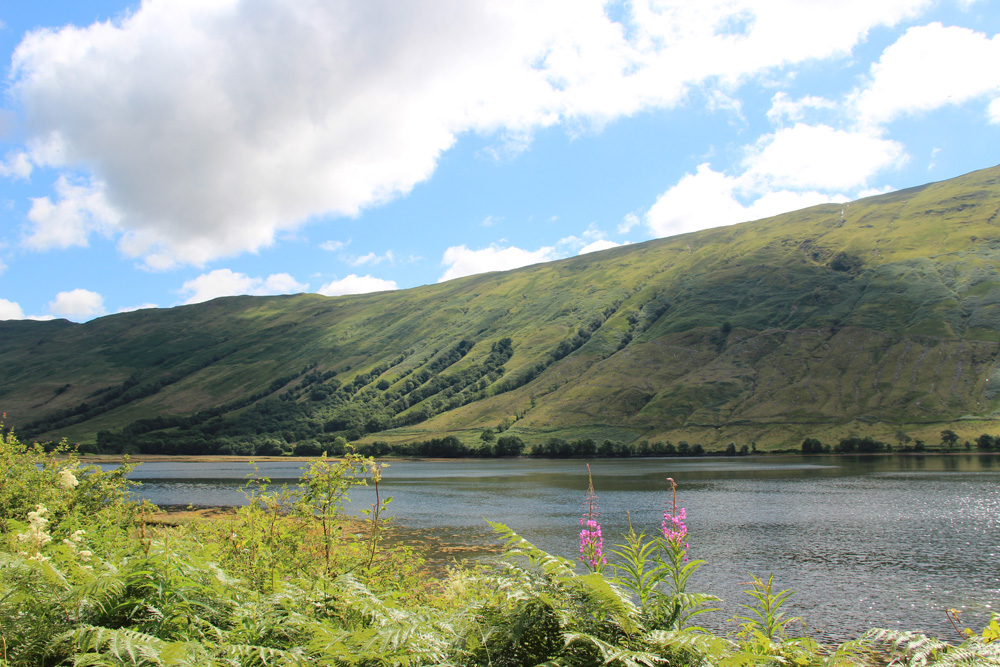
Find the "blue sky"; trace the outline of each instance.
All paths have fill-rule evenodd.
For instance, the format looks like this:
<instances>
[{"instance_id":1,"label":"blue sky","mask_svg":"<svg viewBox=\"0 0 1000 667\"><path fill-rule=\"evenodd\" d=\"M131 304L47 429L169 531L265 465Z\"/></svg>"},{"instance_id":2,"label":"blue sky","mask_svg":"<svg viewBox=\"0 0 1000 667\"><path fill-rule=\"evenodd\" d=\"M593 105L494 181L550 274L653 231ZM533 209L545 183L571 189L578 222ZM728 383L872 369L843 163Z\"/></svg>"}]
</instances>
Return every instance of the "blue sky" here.
<instances>
[{"instance_id":1,"label":"blue sky","mask_svg":"<svg viewBox=\"0 0 1000 667\"><path fill-rule=\"evenodd\" d=\"M64 317L78 322L141 307L169 307L227 295L314 292L329 296L418 286L479 272L511 268L948 178L1000 163L1000 5L987 0L701 1L479 0L347 1L223 0L39 1L0 4L0 45L7 64L0 108L0 319Z\"/></svg>"}]
</instances>

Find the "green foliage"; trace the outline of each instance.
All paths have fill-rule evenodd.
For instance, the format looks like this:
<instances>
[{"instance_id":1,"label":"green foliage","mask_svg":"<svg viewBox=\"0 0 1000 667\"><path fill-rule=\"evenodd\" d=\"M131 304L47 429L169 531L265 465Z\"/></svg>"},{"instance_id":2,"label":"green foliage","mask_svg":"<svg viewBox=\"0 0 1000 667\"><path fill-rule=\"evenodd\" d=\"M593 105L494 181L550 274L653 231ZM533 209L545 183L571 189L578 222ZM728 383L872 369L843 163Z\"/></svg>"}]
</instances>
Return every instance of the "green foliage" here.
<instances>
[{"instance_id":1,"label":"green foliage","mask_svg":"<svg viewBox=\"0 0 1000 667\"><path fill-rule=\"evenodd\" d=\"M739 632L724 637L690 625L690 620L705 611L712 598L687 591L688 579L701 563L687 560L685 513L674 503L664 520L663 533L651 539L633 529L615 549L614 577L591 571L537 548L504 525L491 524L505 545L500 558L453 568L431 581L410 549L386 546L381 464L353 452L341 460L320 459L310 467L300 490L274 487L253 475L246 485L248 504L228 519L173 528L151 526L148 505L129 502L124 477L81 468L71 451L22 446L7 432L0 451L8 468L29 475L25 484L43 484L50 507L32 504L18 477L6 477L0 522L0 667L99 665L223 667L390 665L707 667L776 666L823 667L874 666L876 656L888 654L894 665L946 667L1000 665L1000 618L994 617L981 634L966 630L957 646L917 634L879 629L839 646L821 646L807 636L789 636L792 621L783 611L791 592L774 590L773 580L752 579ZM360 522L348 520L342 513L349 489L365 483L375 485L375 500Z\"/></svg>"},{"instance_id":2,"label":"green foliage","mask_svg":"<svg viewBox=\"0 0 1000 667\"><path fill-rule=\"evenodd\" d=\"M990 625L979 635L973 633L957 646L920 633L885 629L874 629L865 634L864 638L874 645L888 649L891 653L892 664L910 667L987 667L1000 665L1000 644L993 633L997 617L994 615Z\"/></svg>"},{"instance_id":3,"label":"green foliage","mask_svg":"<svg viewBox=\"0 0 1000 667\"><path fill-rule=\"evenodd\" d=\"M787 617L782 608L793 592L787 589L775 592L772 575L765 581L751 574L750 588L744 591L752 600L750 604L740 604L749 614L732 620L741 622L737 636L737 649L720 664L725 665L765 665L778 664L807 665L820 664L820 645L814 640L805 636L789 636L787 629L794 624L802 624L801 618ZM852 647L842 647L835 653L837 662L825 662L825 664L856 664L861 652Z\"/></svg>"}]
</instances>

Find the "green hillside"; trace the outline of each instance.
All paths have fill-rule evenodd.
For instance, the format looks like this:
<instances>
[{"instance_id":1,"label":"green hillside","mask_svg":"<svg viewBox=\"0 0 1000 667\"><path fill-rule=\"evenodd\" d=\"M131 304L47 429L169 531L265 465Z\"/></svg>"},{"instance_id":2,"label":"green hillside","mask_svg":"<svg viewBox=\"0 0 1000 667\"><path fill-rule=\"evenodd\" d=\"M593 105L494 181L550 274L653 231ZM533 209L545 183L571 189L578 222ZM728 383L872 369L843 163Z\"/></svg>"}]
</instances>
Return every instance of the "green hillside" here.
<instances>
[{"instance_id":1,"label":"green hillside","mask_svg":"<svg viewBox=\"0 0 1000 667\"><path fill-rule=\"evenodd\" d=\"M501 427L533 444L551 437L695 442L710 448L754 441L762 449L795 446L808 436L830 443L849 435L870 435L889 440L899 431L936 445L946 427L967 438L998 431L1000 308L1000 166L946 181L839 205L823 205L758 221L642 243L502 273L489 273L403 291L343 297L310 295L224 298L201 304L112 315L86 323L0 321L0 408L23 437L91 442L132 443L139 451L247 452L267 442L284 446L306 439L402 442L451 435L471 444L485 427Z\"/></svg>"}]
</instances>

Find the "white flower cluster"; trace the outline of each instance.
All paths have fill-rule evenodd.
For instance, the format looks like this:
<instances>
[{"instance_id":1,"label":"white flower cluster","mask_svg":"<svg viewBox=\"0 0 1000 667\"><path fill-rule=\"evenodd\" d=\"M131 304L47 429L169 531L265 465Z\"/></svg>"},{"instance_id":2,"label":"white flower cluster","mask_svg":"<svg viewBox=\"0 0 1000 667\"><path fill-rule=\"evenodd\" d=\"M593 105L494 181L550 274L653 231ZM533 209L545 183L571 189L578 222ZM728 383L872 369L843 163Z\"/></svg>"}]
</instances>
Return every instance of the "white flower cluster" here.
<instances>
[{"instance_id":1,"label":"white flower cluster","mask_svg":"<svg viewBox=\"0 0 1000 667\"><path fill-rule=\"evenodd\" d=\"M48 512L47 508L39 504L34 511L28 513L29 526L27 531L16 536L17 540L26 544L28 549L35 551L31 555L27 551L19 552L23 556L28 556L30 560L43 561L49 558L41 554L41 549L52 540L46 529L49 521L45 516Z\"/></svg>"},{"instance_id":2,"label":"white flower cluster","mask_svg":"<svg viewBox=\"0 0 1000 667\"><path fill-rule=\"evenodd\" d=\"M74 555L79 557L85 561L89 560L92 555L92 552L88 550L79 548L81 545L85 531L81 530L77 530L68 538L63 540L63 542L70 550Z\"/></svg>"},{"instance_id":3,"label":"white flower cluster","mask_svg":"<svg viewBox=\"0 0 1000 667\"><path fill-rule=\"evenodd\" d=\"M59 478L59 483L61 487L67 490L70 490L78 486L79 482L71 469L63 469L58 472Z\"/></svg>"}]
</instances>

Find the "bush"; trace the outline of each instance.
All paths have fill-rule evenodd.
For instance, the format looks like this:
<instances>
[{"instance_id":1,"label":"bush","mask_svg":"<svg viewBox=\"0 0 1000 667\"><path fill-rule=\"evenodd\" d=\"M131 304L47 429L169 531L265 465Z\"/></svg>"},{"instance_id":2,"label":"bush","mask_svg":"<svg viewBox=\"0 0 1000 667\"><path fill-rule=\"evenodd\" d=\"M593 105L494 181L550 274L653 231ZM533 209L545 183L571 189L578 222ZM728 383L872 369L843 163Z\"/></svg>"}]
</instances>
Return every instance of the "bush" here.
<instances>
[{"instance_id":1,"label":"bush","mask_svg":"<svg viewBox=\"0 0 1000 667\"><path fill-rule=\"evenodd\" d=\"M512 435L505 435L498 438L492 451L496 457L516 457L521 456L526 446L524 442L519 437Z\"/></svg>"},{"instance_id":2,"label":"bush","mask_svg":"<svg viewBox=\"0 0 1000 667\"><path fill-rule=\"evenodd\" d=\"M293 450L294 456L307 457L314 457L322 455L324 451L323 447L315 440L311 439L301 441L296 444Z\"/></svg>"}]
</instances>

